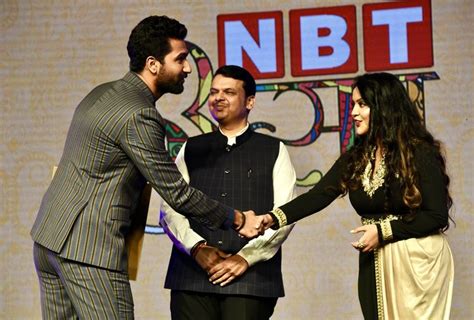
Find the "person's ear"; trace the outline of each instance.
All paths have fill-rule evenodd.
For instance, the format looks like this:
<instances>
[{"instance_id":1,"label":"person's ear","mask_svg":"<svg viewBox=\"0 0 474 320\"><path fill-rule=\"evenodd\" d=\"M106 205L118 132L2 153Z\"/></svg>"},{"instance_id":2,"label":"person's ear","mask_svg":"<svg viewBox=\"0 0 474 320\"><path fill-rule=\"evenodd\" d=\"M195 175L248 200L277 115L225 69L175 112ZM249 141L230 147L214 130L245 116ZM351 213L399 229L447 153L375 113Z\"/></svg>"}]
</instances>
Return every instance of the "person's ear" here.
<instances>
[{"instance_id":1,"label":"person's ear","mask_svg":"<svg viewBox=\"0 0 474 320\"><path fill-rule=\"evenodd\" d=\"M255 104L255 96L253 95L248 97L247 96L246 107L247 111L248 111L252 110Z\"/></svg>"},{"instance_id":2,"label":"person's ear","mask_svg":"<svg viewBox=\"0 0 474 320\"><path fill-rule=\"evenodd\" d=\"M146 69L151 73L155 75L157 75L159 72L162 65L155 57L151 56L148 56L145 63L145 69Z\"/></svg>"}]
</instances>

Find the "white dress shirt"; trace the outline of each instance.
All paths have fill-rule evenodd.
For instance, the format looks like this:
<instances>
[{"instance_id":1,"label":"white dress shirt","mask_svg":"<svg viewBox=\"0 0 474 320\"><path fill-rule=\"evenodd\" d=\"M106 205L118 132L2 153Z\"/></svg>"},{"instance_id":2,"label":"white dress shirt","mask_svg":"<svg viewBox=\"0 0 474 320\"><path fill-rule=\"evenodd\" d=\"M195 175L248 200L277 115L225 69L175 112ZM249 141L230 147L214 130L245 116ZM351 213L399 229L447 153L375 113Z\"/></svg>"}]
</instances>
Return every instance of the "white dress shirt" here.
<instances>
[{"instance_id":1,"label":"white dress shirt","mask_svg":"<svg viewBox=\"0 0 474 320\"><path fill-rule=\"evenodd\" d=\"M163 202L160 218L160 223L167 234L177 247L188 254L196 243L205 239L195 232L190 226L188 219L175 211L165 202ZM294 225L289 225L275 231L271 229L266 230L265 234L250 241L237 253L246 260L250 267L251 266L261 261L265 261L273 257L286 239L291 231ZM287 150L284 144L280 142L279 154L275 162L272 175L273 181L274 202L273 205L274 208L284 204L293 199L296 195L295 190L296 174ZM175 161L178 168L185 180L189 183L190 178L185 161L185 143L180 150ZM249 125L248 125L235 135L228 138L228 145L232 145L236 143L236 137L244 133L247 129Z\"/></svg>"}]
</instances>

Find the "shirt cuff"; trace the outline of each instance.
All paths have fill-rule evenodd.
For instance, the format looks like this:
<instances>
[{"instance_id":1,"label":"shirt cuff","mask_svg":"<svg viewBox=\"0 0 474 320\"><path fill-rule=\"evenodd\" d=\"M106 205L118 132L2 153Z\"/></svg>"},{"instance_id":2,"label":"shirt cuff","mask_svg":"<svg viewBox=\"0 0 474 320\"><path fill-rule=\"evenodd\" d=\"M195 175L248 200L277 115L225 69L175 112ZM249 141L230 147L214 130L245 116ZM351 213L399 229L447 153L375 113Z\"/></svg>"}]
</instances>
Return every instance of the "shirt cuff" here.
<instances>
[{"instance_id":1,"label":"shirt cuff","mask_svg":"<svg viewBox=\"0 0 474 320\"><path fill-rule=\"evenodd\" d=\"M258 254L257 249L253 248L243 247L237 254L241 256L247 263L249 267L251 267L257 263L258 261L259 263L259 258Z\"/></svg>"}]
</instances>

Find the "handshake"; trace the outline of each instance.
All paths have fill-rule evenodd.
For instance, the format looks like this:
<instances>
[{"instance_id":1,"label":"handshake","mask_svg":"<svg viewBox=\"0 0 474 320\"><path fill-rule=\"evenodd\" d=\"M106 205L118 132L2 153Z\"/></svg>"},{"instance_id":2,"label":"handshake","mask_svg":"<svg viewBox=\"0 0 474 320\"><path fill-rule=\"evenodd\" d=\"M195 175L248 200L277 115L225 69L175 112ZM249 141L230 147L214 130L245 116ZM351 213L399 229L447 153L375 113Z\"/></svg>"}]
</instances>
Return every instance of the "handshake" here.
<instances>
[{"instance_id":1,"label":"handshake","mask_svg":"<svg viewBox=\"0 0 474 320\"><path fill-rule=\"evenodd\" d=\"M244 238L252 239L264 234L265 230L272 227L275 223L271 215L268 213L261 215L256 215L254 211L252 210L242 212L235 209L235 215L233 227L239 234L240 237Z\"/></svg>"}]
</instances>

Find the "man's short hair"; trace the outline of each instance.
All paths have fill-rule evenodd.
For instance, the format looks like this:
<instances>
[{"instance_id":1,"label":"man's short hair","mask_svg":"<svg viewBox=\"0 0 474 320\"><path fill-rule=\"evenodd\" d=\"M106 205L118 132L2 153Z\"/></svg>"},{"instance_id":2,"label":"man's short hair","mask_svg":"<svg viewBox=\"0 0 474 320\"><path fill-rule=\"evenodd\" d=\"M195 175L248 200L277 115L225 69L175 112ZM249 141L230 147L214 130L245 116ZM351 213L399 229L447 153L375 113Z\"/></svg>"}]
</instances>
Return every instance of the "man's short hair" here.
<instances>
[{"instance_id":1,"label":"man's short hair","mask_svg":"<svg viewBox=\"0 0 474 320\"><path fill-rule=\"evenodd\" d=\"M149 56L153 56L162 64L165 56L172 50L168 39L184 40L187 34L187 30L185 26L176 20L165 16L149 16L141 21L131 32L127 46L127 49L130 60L130 64L129 65L130 71L137 72L142 71Z\"/></svg>"},{"instance_id":2,"label":"man's short hair","mask_svg":"<svg viewBox=\"0 0 474 320\"><path fill-rule=\"evenodd\" d=\"M245 69L239 66L233 65L226 65L222 66L216 70L214 76L221 75L225 77L231 78L243 81L243 87L245 91L246 97L253 96L256 94L256 85L255 80L251 74Z\"/></svg>"}]
</instances>

